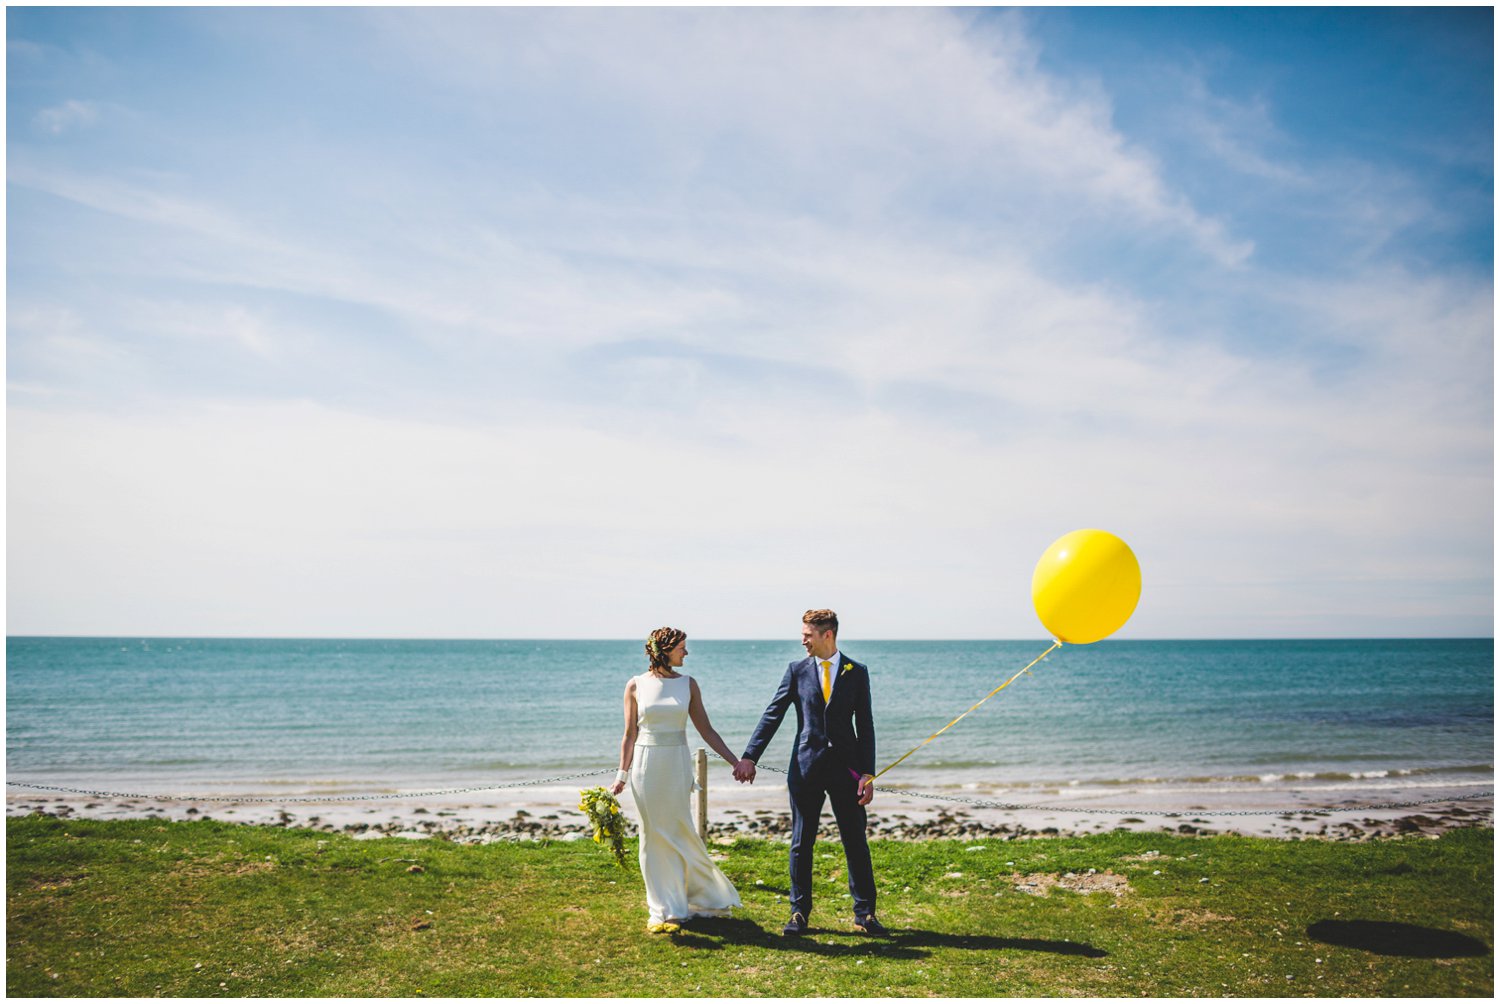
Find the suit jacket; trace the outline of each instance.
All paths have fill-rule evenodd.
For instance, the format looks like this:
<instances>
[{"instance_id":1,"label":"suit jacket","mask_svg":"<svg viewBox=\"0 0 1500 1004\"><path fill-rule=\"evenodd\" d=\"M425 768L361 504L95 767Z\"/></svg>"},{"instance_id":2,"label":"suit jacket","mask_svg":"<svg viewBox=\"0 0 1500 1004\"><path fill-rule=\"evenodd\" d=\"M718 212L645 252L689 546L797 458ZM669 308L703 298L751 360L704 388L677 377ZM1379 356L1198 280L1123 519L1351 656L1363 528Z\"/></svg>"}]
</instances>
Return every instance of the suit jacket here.
<instances>
[{"instance_id":1,"label":"suit jacket","mask_svg":"<svg viewBox=\"0 0 1500 1004\"><path fill-rule=\"evenodd\" d=\"M806 774L821 757L832 757L840 764L864 776L875 774L875 740L868 669L841 652L830 702L824 703L819 662L811 657L790 664L777 691L756 728L743 756L757 763L777 730L789 706L796 708L798 732L793 748L792 764Z\"/></svg>"}]
</instances>

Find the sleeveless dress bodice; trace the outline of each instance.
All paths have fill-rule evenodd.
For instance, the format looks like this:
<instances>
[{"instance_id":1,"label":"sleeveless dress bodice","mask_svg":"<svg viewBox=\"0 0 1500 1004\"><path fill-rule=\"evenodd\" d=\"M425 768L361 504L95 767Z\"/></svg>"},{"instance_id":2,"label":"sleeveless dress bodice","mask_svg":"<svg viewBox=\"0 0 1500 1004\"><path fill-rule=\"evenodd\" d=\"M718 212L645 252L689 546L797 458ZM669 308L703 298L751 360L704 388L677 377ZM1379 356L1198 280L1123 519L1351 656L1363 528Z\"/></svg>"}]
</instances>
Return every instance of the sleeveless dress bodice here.
<instances>
[{"instance_id":1,"label":"sleeveless dress bodice","mask_svg":"<svg viewBox=\"0 0 1500 1004\"><path fill-rule=\"evenodd\" d=\"M687 746L686 727L688 721L691 696L690 678L684 674L674 678L663 678L647 673L637 678L638 746Z\"/></svg>"}]
</instances>

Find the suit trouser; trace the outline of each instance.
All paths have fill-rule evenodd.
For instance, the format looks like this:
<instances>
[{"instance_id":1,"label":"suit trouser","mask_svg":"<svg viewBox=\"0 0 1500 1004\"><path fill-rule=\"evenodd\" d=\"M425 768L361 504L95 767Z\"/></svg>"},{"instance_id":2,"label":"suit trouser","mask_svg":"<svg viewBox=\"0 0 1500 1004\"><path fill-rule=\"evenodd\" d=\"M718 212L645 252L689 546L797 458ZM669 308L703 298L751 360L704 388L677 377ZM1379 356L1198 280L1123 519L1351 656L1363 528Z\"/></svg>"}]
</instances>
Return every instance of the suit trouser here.
<instances>
[{"instance_id":1,"label":"suit trouser","mask_svg":"<svg viewBox=\"0 0 1500 1004\"><path fill-rule=\"evenodd\" d=\"M794 760L788 781L793 821L790 855L791 909L807 917L811 916L813 880L813 850L825 798L831 803L845 853L849 885L856 917L874 915L876 890L866 832L867 816L865 807L859 804L857 782L850 771L829 756L816 762L804 776Z\"/></svg>"}]
</instances>

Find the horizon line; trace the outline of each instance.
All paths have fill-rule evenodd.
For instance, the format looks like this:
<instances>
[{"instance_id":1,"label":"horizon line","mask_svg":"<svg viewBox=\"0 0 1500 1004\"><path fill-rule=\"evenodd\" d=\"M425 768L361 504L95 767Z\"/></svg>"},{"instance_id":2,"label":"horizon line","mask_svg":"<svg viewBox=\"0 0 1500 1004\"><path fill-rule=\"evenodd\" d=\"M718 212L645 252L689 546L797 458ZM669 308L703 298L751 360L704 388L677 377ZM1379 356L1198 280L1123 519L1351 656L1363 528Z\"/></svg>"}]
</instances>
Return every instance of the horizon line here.
<instances>
[{"instance_id":1,"label":"horizon line","mask_svg":"<svg viewBox=\"0 0 1500 1004\"><path fill-rule=\"evenodd\" d=\"M585 637L478 636L454 637L418 636L248 635L137 634L7 634L4 640L45 640L279 641L470 642L637 642L638 638L593 636ZM1059 643L1074 649L1107 641L1140 642L1263 641L1451 641L1455 640L1494 641L1494 634L1484 635L1357 635L1230 637L1171 637L1109 638L1085 644ZM898 642L1046 642L1036 637L950 637L857 638L861 642L881 643ZM800 646L800 641L785 637L720 637L702 636L695 640L702 642L783 642Z\"/></svg>"}]
</instances>

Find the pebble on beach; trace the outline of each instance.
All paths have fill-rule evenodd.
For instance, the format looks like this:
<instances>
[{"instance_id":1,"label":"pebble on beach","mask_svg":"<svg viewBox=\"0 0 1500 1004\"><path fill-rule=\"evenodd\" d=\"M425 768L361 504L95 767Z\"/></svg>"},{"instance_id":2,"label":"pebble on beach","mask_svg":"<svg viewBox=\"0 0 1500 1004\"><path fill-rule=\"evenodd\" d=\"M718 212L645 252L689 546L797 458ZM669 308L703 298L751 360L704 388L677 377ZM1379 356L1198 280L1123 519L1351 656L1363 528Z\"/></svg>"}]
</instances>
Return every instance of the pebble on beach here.
<instances>
[{"instance_id":1,"label":"pebble on beach","mask_svg":"<svg viewBox=\"0 0 1500 1004\"><path fill-rule=\"evenodd\" d=\"M1192 816L1194 823L1161 826L1136 817L1098 813L1092 816L1074 815L1072 826L1031 826L999 811L978 815L963 808L938 808L922 819L913 811L869 814L868 834L873 839L908 840L954 839L963 840L998 839L1010 841L1061 835L1078 835L1118 828L1193 836L1224 834L1343 841L1360 841L1412 834L1437 835L1454 828L1492 825L1492 804L1471 802L1461 807L1436 803L1423 813L1391 813L1382 818L1354 811L1353 818L1324 822L1318 831L1304 832L1272 812L1248 825L1244 816L1221 828L1199 824L1212 822L1211 811ZM578 840L592 833L581 812L550 812L539 818L530 811L501 804L452 805L437 813L425 806L394 807L389 821L379 823L353 818L354 807L341 814L326 804L305 816L291 803L287 806L239 806L249 813L238 822L346 833L357 838L439 839L472 845L504 840ZM36 813L74 819L80 810L90 818L208 819L201 809L190 803L144 807L125 802L72 804L60 799L45 805L39 799L8 800L9 815ZM732 808L709 820L707 832L711 844L728 845L742 837L789 841L792 829L790 812L756 808L751 816ZM826 814L819 829L819 840L838 842L837 824ZM1029 817L1033 823L1052 821L1058 813ZM626 835L636 834L635 822L627 818Z\"/></svg>"}]
</instances>

